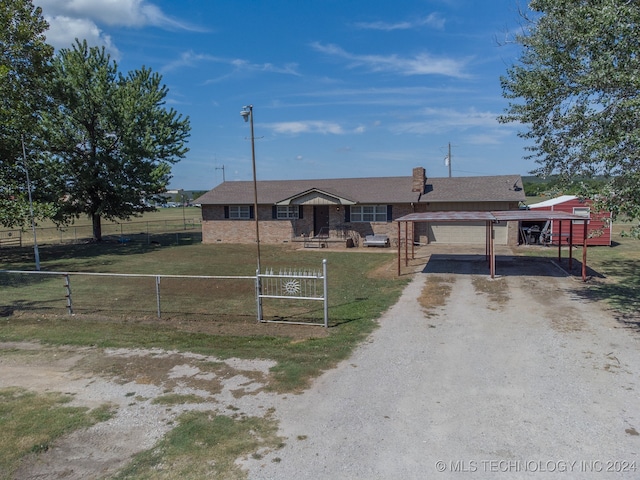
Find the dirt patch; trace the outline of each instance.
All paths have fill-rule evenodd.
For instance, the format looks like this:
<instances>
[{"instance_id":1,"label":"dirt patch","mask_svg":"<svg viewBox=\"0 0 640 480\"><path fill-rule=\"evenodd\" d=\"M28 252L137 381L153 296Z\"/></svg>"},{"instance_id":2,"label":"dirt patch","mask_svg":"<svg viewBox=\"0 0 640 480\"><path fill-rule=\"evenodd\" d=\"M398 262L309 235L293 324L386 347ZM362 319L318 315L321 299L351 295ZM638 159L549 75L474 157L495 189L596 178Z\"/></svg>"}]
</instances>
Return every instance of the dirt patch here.
<instances>
[{"instance_id":1,"label":"dirt patch","mask_svg":"<svg viewBox=\"0 0 640 480\"><path fill-rule=\"evenodd\" d=\"M481 276L474 276L472 279L472 283L477 294L487 296L489 300L489 309L503 309L509 300L509 287L506 278L493 279Z\"/></svg>"},{"instance_id":2,"label":"dirt patch","mask_svg":"<svg viewBox=\"0 0 640 480\"><path fill-rule=\"evenodd\" d=\"M77 431L55 442L49 450L26 459L14 478L54 478L83 479L112 474L127 464L134 454L151 448L173 428L178 415L190 411L208 411L240 417L264 417L272 411L277 395L264 392L274 362L264 360L220 359L200 355L159 350L50 347L29 343L0 343L0 388L20 387L37 392L62 392L73 397L70 405L92 408L107 404L114 408L115 414L112 418L87 429Z\"/></svg>"},{"instance_id":3,"label":"dirt patch","mask_svg":"<svg viewBox=\"0 0 640 480\"><path fill-rule=\"evenodd\" d=\"M456 282L452 276L445 276L435 275L428 277L418 299L419 303L424 309L427 316L435 315L435 311L437 308L445 305L452 291L452 285Z\"/></svg>"}]
</instances>

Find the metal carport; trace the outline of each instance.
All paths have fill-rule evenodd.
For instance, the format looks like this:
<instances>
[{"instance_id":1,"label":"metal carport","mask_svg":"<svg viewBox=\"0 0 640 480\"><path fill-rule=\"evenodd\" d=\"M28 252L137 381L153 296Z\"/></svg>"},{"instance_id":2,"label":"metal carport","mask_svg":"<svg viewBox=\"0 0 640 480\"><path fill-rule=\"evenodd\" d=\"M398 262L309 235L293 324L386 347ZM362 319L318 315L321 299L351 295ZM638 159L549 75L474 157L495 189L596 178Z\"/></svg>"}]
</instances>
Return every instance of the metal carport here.
<instances>
[{"instance_id":1,"label":"metal carport","mask_svg":"<svg viewBox=\"0 0 640 480\"><path fill-rule=\"evenodd\" d=\"M584 234L582 268L582 280L586 282L587 240L587 228L588 218L564 212L525 210L509 210L507 211L441 211L413 213L396 219L398 226L398 275L401 275L401 262L403 246L404 250L405 266L408 266L409 258L409 241L411 245L411 255L413 259L415 243L413 237L415 223L426 222L450 222L454 223L471 222L485 222L486 228L486 255L489 261L491 278L495 278L495 247L494 240L495 236L494 227L496 223L508 221L537 221L558 220L561 226L562 221L570 221L570 232L568 240L569 250L569 268L572 268L573 251L573 222L582 222ZM558 260L561 261L561 253L562 243L559 239L558 246ZM402 232L402 226L403 222L405 235L403 239ZM409 235L409 229L411 233L411 239Z\"/></svg>"}]
</instances>

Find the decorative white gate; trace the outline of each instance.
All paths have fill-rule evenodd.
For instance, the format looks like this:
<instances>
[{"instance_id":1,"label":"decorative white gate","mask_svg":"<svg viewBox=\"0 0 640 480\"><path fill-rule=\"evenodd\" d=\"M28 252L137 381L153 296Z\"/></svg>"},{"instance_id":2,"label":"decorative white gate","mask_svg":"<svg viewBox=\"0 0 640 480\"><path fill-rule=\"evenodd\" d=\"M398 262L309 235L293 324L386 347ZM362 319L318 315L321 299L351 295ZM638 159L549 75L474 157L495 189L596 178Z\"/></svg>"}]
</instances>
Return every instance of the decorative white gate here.
<instances>
[{"instance_id":1,"label":"decorative white gate","mask_svg":"<svg viewBox=\"0 0 640 480\"><path fill-rule=\"evenodd\" d=\"M266 268L265 273L257 272L256 280L258 321L262 322L313 325L321 325L328 328L327 269L327 260L323 258L321 271L317 271L305 269L282 269L275 273L273 269ZM266 298L292 300L301 300L324 301L324 323L263 320L262 300Z\"/></svg>"}]
</instances>

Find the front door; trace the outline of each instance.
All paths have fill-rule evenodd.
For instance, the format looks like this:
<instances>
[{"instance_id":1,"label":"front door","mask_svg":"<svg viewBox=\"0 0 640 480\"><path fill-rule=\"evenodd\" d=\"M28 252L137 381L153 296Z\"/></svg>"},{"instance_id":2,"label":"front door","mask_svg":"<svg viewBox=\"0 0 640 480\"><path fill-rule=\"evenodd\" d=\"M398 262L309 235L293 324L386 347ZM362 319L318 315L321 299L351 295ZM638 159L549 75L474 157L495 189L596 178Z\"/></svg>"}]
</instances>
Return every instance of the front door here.
<instances>
[{"instance_id":1,"label":"front door","mask_svg":"<svg viewBox=\"0 0 640 480\"><path fill-rule=\"evenodd\" d=\"M314 235L317 236L321 234L325 235L329 234L329 205L315 205L314 208Z\"/></svg>"}]
</instances>

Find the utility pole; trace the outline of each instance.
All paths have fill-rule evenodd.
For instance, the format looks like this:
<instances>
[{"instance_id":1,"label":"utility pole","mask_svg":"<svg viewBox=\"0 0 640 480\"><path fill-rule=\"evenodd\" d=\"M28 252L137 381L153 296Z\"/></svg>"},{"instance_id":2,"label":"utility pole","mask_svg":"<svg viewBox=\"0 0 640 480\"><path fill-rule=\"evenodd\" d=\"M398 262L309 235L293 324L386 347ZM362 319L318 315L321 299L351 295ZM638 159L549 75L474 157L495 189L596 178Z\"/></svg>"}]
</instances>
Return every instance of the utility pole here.
<instances>
[{"instance_id":1,"label":"utility pole","mask_svg":"<svg viewBox=\"0 0 640 480\"><path fill-rule=\"evenodd\" d=\"M448 175L450 179L452 176L451 156L451 144L449 141L448 146L448 153L446 157L445 158L445 166L448 166Z\"/></svg>"},{"instance_id":2,"label":"utility pole","mask_svg":"<svg viewBox=\"0 0 640 480\"><path fill-rule=\"evenodd\" d=\"M36 271L40 271L40 259L37 238L35 221L34 214L31 183L30 180L25 147L24 140L24 135L21 136L23 159L23 164L26 176L28 195L32 230L33 234L34 243L34 247L35 265Z\"/></svg>"}]
</instances>

